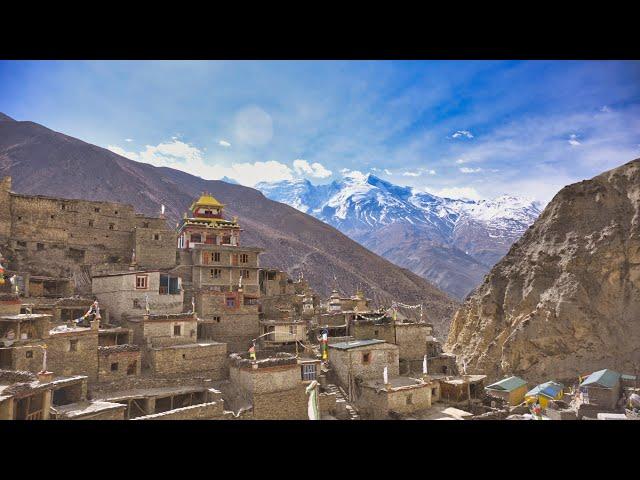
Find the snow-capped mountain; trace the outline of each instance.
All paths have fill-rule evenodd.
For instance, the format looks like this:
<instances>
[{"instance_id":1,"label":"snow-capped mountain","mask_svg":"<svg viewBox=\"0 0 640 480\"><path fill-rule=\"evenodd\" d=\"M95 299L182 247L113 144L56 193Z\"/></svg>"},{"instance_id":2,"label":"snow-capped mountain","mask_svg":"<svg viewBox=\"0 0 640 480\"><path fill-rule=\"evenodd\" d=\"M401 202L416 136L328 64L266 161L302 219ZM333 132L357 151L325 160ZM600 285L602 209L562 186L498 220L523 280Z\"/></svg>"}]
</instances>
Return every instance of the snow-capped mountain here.
<instances>
[{"instance_id":1,"label":"snow-capped mountain","mask_svg":"<svg viewBox=\"0 0 640 480\"><path fill-rule=\"evenodd\" d=\"M502 196L492 200L479 200L442 198L413 188L398 186L370 174L351 172L341 180L324 185L314 185L306 179L257 184L256 188L269 198L290 205L331 225L378 254L427 278L455 297L462 298L479 283L493 264L506 253L513 242L518 239L541 212L541 205L536 201L510 196Z\"/></svg>"}]
</instances>

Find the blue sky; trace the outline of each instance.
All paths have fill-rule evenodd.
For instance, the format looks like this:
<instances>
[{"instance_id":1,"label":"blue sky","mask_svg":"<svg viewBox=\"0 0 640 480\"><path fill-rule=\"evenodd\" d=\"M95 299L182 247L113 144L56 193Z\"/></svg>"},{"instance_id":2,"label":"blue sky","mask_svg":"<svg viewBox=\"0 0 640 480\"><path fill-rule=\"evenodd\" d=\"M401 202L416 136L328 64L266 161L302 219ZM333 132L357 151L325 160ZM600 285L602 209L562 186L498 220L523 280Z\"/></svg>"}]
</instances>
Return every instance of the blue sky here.
<instances>
[{"instance_id":1,"label":"blue sky","mask_svg":"<svg viewBox=\"0 0 640 480\"><path fill-rule=\"evenodd\" d=\"M241 61L210 62L162 61L0 61L0 110L18 120L32 120L53 129L112 150L135 160L177 168L210 180L227 176L249 186L263 180L306 178L317 184L340 178L345 170L369 171L396 184L407 185L441 195L489 198L508 193L547 201L565 184L588 178L640 156L640 62L548 61Z\"/></svg>"}]
</instances>

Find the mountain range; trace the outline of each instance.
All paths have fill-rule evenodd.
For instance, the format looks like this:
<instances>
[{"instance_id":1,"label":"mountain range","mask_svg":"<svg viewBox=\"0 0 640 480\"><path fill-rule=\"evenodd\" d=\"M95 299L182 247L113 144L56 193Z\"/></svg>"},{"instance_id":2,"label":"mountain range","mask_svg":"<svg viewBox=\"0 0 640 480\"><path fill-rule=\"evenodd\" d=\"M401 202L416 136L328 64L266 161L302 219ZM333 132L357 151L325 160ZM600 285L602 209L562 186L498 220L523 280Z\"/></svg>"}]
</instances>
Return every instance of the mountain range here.
<instances>
[{"instance_id":1,"label":"mountain range","mask_svg":"<svg viewBox=\"0 0 640 480\"><path fill-rule=\"evenodd\" d=\"M31 121L17 121L0 112L0 176L12 175L14 190L19 193L45 195L58 197L121 202L133 205L138 212L158 216L161 204L166 205L166 215L170 223L175 224L187 210L194 198L204 191L210 192L227 206L226 214L238 216L243 231L242 244L259 246L266 250L261 257L261 265L284 270L294 277L301 271L317 293L327 296L334 285L344 294L352 294L359 285L375 303L388 305L394 300L409 304L424 303L427 317L432 322L437 333L445 334L458 303L423 278L380 257L326 223L289 206L267 198L257 190L224 181L211 181L177 170L133 161L108 150L52 130Z\"/></svg>"},{"instance_id":2,"label":"mountain range","mask_svg":"<svg viewBox=\"0 0 640 480\"><path fill-rule=\"evenodd\" d=\"M452 296L461 299L482 282L483 277L540 214L542 205L537 201L510 196L502 196L492 200L479 200L443 198L414 188L395 185L374 175L351 171L346 173L341 180L321 185L315 185L305 179L267 183L260 183L255 186L269 198L289 205L331 225L369 249L398 265L406 268L427 279Z\"/></svg>"}]
</instances>

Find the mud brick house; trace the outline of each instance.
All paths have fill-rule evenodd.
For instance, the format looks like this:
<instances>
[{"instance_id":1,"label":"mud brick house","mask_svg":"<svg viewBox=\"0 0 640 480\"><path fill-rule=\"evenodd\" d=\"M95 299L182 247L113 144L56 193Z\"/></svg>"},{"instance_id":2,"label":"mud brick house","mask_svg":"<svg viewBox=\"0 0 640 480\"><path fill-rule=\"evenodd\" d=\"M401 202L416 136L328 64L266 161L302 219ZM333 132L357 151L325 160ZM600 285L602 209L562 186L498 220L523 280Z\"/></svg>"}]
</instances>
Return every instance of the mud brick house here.
<instances>
[{"instance_id":1,"label":"mud brick house","mask_svg":"<svg viewBox=\"0 0 640 480\"><path fill-rule=\"evenodd\" d=\"M363 419L371 419L378 420L391 418L401 415L410 414L431 408L432 400L431 395L432 389L430 384L418 378L402 377L391 377L386 385L381 378L364 382L361 387L361 394L358 400L359 410Z\"/></svg>"},{"instance_id":2,"label":"mud brick house","mask_svg":"<svg viewBox=\"0 0 640 480\"><path fill-rule=\"evenodd\" d=\"M301 368L295 356L284 352L275 353L257 352L257 360L253 361L249 359L247 354L231 354L229 358L229 376L236 398L230 402L235 404L241 399L249 403L252 407L252 419L293 419L304 420L308 418L307 407L307 396L305 390L307 383L301 379Z\"/></svg>"},{"instance_id":3,"label":"mud brick house","mask_svg":"<svg viewBox=\"0 0 640 480\"><path fill-rule=\"evenodd\" d=\"M21 304L21 313L25 313L29 310L33 313L51 314L51 320L53 324L65 323L82 317L90 308L95 300L89 298L85 298L78 296L58 298L53 299L45 298L29 298ZM109 317L108 310L101 306L100 311L102 323L108 323Z\"/></svg>"},{"instance_id":4,"label":"mud brick house","mask_svg":"<svg viewBox=\"0 0 640 480\"><path fill-rule=\"evenodd\" d=\"M464 375L462 376L447 376L443 377L437 376L432 377L440 382L440 395L441 399L450 403L458 403L475 401L479 401L483 394L484 381L487 375Z\"/></svg>"},{"instance_id":5,"label":"mud brick house","mask_svg":"<svg viewBox=\"0 0 640 480\"><path fill-rule=\"evenodd\" d=\"M95 275L92 279L92 292L101 304L108 306L111 321L122 325L127 316L138 316L145 312L148 305L150 311L160 313L179 313L183 311L183 301L184 295L181 285L181 278L176 275L155 270L137 270Z\"/></svg>"},{"instance_id":6,"label":"mud brick house","mask_svg":"<svg viewBox=\"0 0 640 480\"><path fill-rule=\"evenodd\" d=\"M241 246L240 239L241 229L236 219L228 220L224 218L224 206L209 194L204 194L191 205L188 213L179 224L177 232L180 264L178 268L183 277L185 288L185 304L189 304L193 298L199 321L199 339L214 339L227 343L230 351L246 351L248 344L260 334L259 315L260 284L259 279L259 255L263 250L256 247Z\"/></svg>"},{"instance_id":7,"label":"mud brick house","mask_svg":"<svg viewBox=\"0 0 640 480\"><path fill-rule=\"evenodd\" d=\"M227 348L225 343L197 339L197 320L193 313L178 313L176 314L147 314L137 317L130 317L126 318L127 326L133 331L133 342L141 347L142 354L141 359L144 368L149 368L152 374L165 377L202 374L217 381L227 376L226 364Z\"/></svg>"},{"instance_id":8,"label":"mud brick house","mask_svg":"<svg viewBox=\"0 0 640 480\"><path fill-rule=\"evenodd\" d=\"M24 195L11 192L11 177L4 177L0 182L0 244L5 246L4 252L12 269L21 272L27 272L42 279L42 286L38 287L32 282L28 282L31 295L36 287L44 294L51 293L56 279L63 278L72 279L76 293L86 293L90 291L89 275L103 268L109 269L128 266L134 253L137 264L142 268L155 269L173 268L176 263L175 232L168 229L164 217L151 217L135 213L133 206L118 203L57 198L34 195ZM64 292L65 297L74 292ZM39 290L35 296L41 296Z\"/></svg>"},{"instance_id":9,"label":"mud brick house","mask_svg":"<svg viewBox=\"0 0 640 480\"><path fill-rule=\"evenodd\" d=\"M378 339L359 340L329 344L329 361L335 381L347 391L350 401L360 396L360 386L363 381L382 378L383 371L386 366L390 377L399 376L399 350L397 346Z\"/></svg>"},{"instance_id":10,"label":"mud brick house","mask_svg":"<svg viewBox=\"0 0 640 480\"><path fill-rule=\"evenodd\" d=\"M51 316L44 314L19 314L13 315L0 316L0 369L36 372L41 371L43 364L43 349L45 341L49 337L50 323Z\"/></svg>"}]
</instances>

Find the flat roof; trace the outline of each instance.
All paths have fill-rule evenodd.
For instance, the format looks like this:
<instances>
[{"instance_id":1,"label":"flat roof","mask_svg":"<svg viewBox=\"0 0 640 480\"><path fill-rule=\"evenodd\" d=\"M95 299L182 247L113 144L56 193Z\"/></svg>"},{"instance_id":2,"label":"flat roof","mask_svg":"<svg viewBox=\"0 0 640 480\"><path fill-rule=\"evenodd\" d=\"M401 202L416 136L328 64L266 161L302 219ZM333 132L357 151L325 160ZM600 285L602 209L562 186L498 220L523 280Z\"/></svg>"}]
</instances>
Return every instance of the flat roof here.
<instances>
[{"instance_id":1,"label":"flat roof","mask_svg":"<svg viewBox=\"0 0 640 480\"><path fill-rule=\"evenodd\" d=\"M125 271L117 272L93 275L92 278L110 277L115 276L119 276L150 273L160 272L161 271L157 269L153 269L151 270L145 270Z\"/></svg>"},{"instance_id":2,"label":"flat roof","mask_svg":"<svg viewBox=\"0 0 640 480\"><path fill-rule=\"evenodd\" d=\"M357 340L346 342L341 342L327 345L331 348L334 348L342 350L347 350L355 348L364 347L374 345L387 343L386 341L378 339L369 339L367 340Z\"/></svg>"},{"instance_id":3,"label":"flat roof","mask_svg":"<svg viewBox=\"0 0 640 480\"><path fill-rule=\"evenodd\" d=\"M409 377L399 376L397 377L392 377L388 379L389 383L388 385L384 384L382 379L372 380L365 382L364 385L368 387L373 388L379 391L393 391L402 389L421 388L429 385L421 380Z\"/></svg>"},{"instance_id":4,"label":"flat roof","mask_svg":"<svg viewBox=\"0 0 640 480\"><path fill-rule=\"evenodd\" d=\"M114 403L102 401L82 401L65 405L51 407L54 409L65 418L72 418L85 416L100 413L105 411L125 409L125 405L118 403Z\"/></svg>"},{"instance_id":5,"label":"flat roof","mask_svg":"<svg viewBox=\"0 0 640 480\"><path fill-rule=\"evenodd\" d=\"M27 320L33 320L53 317L49 314L17 314L15 315L8 315L0 317L0 321L4 321L13 322L17 321L19 322Z\"/></svg>"}]
</instances>

